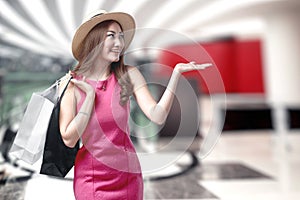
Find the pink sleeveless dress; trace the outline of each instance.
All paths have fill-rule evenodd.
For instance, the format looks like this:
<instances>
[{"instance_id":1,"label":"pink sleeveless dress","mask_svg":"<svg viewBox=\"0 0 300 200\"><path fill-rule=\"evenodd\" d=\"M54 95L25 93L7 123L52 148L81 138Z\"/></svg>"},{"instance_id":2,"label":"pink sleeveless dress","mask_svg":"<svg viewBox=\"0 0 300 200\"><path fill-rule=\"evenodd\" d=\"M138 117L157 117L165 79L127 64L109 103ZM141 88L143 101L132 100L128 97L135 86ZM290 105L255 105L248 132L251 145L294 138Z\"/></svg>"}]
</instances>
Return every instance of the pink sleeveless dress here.
<instances>
[{"instance_id":1,"label":"pink sleeveless dress","mask_svg":"<svg viewBox=\"0 0 300 200\"><path fill-rule=\"evenodd\" d=\"M87 127L81 138L83 145L78 152L75 162L74 173L74 193L77 200L114 200L143 200L143 182L140 164L136 152L129 135L128 122L130 111L128 102L124 107L119 104L121 89L114 74L112 74L106 81L99 81L85 80L95 88L96 93L94 111ZM81 99L77 106L77 110L79 110L85 98L85 94L81 91Z\"/></svg>"}]
</instances>

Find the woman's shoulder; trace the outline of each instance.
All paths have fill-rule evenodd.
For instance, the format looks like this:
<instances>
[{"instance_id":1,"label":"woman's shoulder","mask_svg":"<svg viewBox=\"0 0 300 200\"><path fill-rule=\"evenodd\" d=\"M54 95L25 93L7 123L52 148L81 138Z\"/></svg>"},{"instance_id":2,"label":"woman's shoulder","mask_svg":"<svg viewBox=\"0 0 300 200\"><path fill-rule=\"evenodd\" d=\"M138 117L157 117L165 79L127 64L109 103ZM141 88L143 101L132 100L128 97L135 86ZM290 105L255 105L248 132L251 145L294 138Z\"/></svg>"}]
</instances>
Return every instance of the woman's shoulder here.
<instances>
[{"instance_id":1,"label":"woman's shoulder","mask_svg":"<svg viewBox=\"0 0 300 200\"><path fill-rule=\"evenodd\" d=\"M126 65L126 69L128 73L131 78L137 75L137 74L141 74L139 69L138 68L138 67L130 65Z\"/></svg>"},{"instance_id":2,"label":"woman's shoulder","mask_svg":"<svg viewBox=\"0 0 300 200\"><path fill-rule=\"evenodd\" d=\"M127 71L133 85L135 87L141 84L144 84L145 81L143 76L138 67L134 66L127 66Z\"/></svg>"},{"instance_id":3,"label":"woman's shoulder","mask_svg":"<svg viewBox=\"0 0 300 200\"><path fill-rule=\"evenodd\" d=\"M70 82L70 79L73 78L75 78L69 74L66 74L66 75L62 77L59 79L58 80L59 89L60 93L63 91L66 86L67 86L66 91L66 92L70 91L71 87L72 89L73 87L74 86L72 82Z\"/></svg>"},{"instance_id":4,"label":"woman's shoulder","mask_svg":"<svg viewBox=\"0 0 300 200\"><path fill-rule=\"evenodd\" d=\"M139 69L135 66L129 65L126 65L127 72L128 71L135 70Z\"/></svg>"},{"instance_id":5,"label":"woman's shoulder","mask_svg":"<svg viewBox=\"0 0 300 200\"><path fill-rule=\"evenodd\" d=\"M128 74L130 77L130 78L134 79L136 76L141 74L138 68L138 67L130 65L126 65L126 69Z\"/></svg>"}]
</instances>

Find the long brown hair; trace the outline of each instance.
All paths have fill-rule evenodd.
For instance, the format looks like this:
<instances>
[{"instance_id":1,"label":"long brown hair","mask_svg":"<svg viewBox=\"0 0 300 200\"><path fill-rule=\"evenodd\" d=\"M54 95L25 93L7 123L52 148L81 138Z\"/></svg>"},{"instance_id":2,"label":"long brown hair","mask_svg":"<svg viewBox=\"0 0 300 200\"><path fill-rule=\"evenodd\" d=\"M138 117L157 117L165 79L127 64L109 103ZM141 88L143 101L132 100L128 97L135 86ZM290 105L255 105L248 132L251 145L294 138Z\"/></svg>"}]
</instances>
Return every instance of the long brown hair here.
<instances>
[{"instance_id":1,"label":"long brown hair","mask_svg":"<svg viewBox=\"0 0 300 200\"><path fill-rule=\"evenodd\" d=\"M74 68L72 71L73 74L78 75L82 74L90 69L93 65L98 55L99 50L102 48L102 44L105 38L108 27L114 22L119 23L113 20L109 20L100 23L93 28L88 34L82 43L79 48L80 48L78 60L78 64ZM127 72L127 67L124 63L123 55L121 55L119 61L111 63L110 69L110 73L114 73L121 87L120 98L120 105L124 105L129 99L133 92L133 87L129 76ZM121 25L120 26L122 29Z\"/></svg>"}]
</instances>

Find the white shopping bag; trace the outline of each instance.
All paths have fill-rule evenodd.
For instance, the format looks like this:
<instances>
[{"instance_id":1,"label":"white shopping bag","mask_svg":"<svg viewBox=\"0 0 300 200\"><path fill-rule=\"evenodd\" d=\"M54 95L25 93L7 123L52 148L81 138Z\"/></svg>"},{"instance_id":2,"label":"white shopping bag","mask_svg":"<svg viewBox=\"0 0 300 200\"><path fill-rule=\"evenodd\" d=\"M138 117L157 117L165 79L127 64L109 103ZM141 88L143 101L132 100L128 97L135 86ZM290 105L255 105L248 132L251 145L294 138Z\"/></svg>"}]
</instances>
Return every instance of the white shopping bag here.
<instances>
[{"instance_id":1,"label":"white shopping bag","mask_svg":"<svg viewBox=\"0 0 300 200\"><path fill-rule=\"evenodd\" d=\"M58 92L58 84L56 83L41 93L33 93L29 102L21 123L13 143L9 153L10 156L20 159L30 164L34 164L38 160L40 159L43 153L47 131L51 115L55 104L57 100Z\"/></svg>"}]
</instances>

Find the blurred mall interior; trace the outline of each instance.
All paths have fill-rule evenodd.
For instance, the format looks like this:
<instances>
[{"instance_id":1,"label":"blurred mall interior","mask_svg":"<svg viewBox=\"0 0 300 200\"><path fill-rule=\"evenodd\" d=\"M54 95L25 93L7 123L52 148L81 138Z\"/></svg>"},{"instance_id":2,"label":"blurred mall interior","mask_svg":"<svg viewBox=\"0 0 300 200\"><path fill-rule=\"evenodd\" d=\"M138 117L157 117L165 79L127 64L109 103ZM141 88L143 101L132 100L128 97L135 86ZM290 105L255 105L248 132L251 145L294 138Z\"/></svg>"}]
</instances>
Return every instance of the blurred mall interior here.
<instances>
[{"instance_id":1,"label":"blurred mall interior","mask_svg":"<svg viewBox=\"0 0 300 200\"><path fill-rule=\"evenodd\" d=\"M131 128L131 137L139 156L144 174L144 199L174 199L283 200L300 200L300 27L300 0L294 0L161 0L82 0L0 0L0 170L0 200L75 199L73 194L72 169L65 179L38 174L40 161L32 165L10 157L8 153L32 92L43 90L66 73L76 64L71 52L71 42L74 32L87 14L96 9L127 12L134 16L136 23L135 38L125 54L127 64L137 66L144 75L154 97L158 99L162 93L173 68L177 63L194 61L198 63L212 62L213 66L203 71L186 73L182 78L176 92L176 97L165 125L158 126L148 121L139 109L132 97L130 122Z\"/></svg>"}]
</instances>

